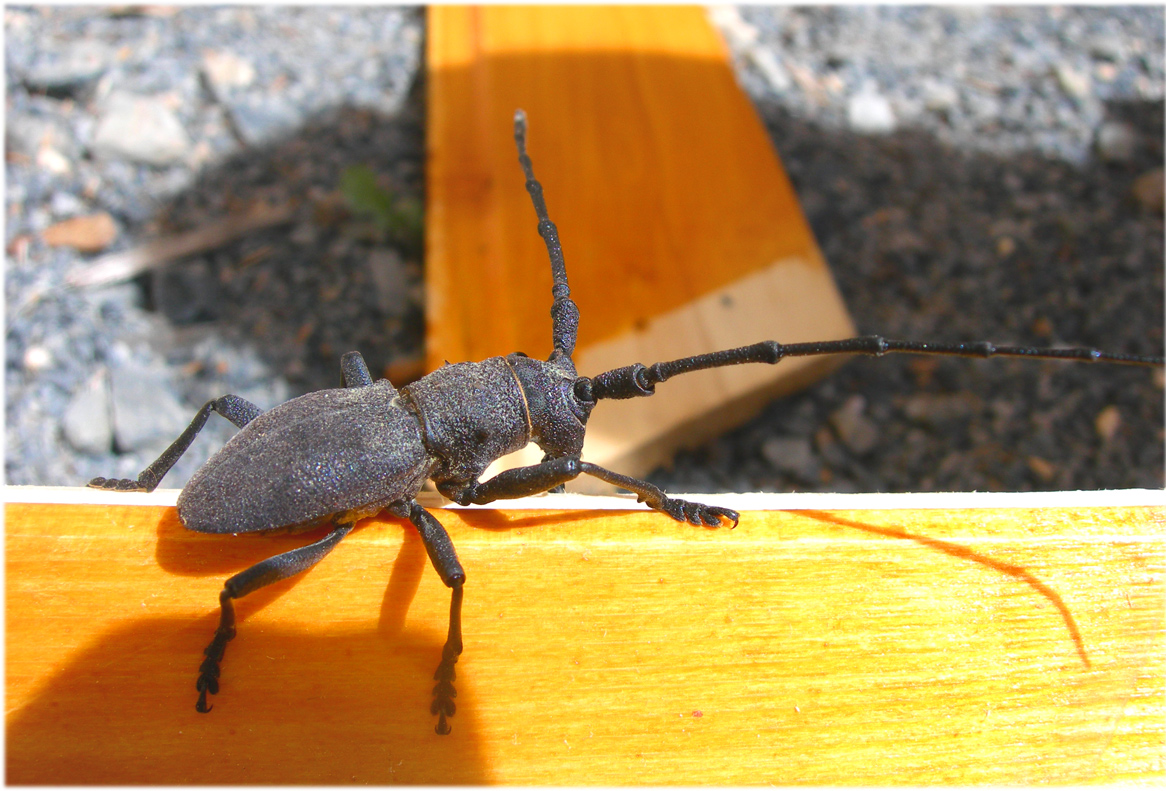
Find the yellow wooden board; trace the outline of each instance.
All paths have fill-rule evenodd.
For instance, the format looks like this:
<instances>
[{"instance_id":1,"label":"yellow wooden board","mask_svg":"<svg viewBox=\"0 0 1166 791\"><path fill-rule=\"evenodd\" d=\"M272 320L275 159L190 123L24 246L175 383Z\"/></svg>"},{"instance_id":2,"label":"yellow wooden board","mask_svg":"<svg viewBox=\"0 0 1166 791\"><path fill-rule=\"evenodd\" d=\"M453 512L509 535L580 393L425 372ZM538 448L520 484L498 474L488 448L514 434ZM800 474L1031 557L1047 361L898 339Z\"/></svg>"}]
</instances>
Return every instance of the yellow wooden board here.
<instances>
[{"instance_id":1,"label":"yellow wooden board","mask_svg":"<svg viewBox=\"0 0 1166 791\"><path fill-rule=\"evenodd\" d=\"M582 313L576 362L584 376L639 361L649 363L768 340L796 342L849 337L854 330L793 190L753 106L735 82L725 47L701 7L635 6L435 6L429 10L426 249L428 366L522 351L545 359L551 349L551 273L515 152L512 119L517 107L529 115L529 150L562 242L572 291ZM822 373L830 362L801 358L776 367L744 366L689 375L682 386L661 387L651 403L596 410L590 421L585 456L629 474L642 474L682 443L693 443L746 418L774 396Z\"/></svg>"},{"instance_id":2,"label":"yellow wooden board","mask_svg":"<svg viewBox=\"0 0 1166 791\"><path fill-rule=\"evenodd\" d=\"M465 651L458 665L458 710L450 737L436 736L427 705L449 602L411 525L394 520L368 519L314 570L241 601L239 632L224 659L222 688L209 715L194 711L196 668L217 621L217 596L224 578L275 552L306 543L311 537L213 537L183 531L172 507L10 504L6 508L7 781L11 783L225 783L845 784L1159 782L1163 781L1165 507L1116 507L745 512L736 530L693 528L645 511L553 511L437 510L466 566Z\"/></svg>"}]
</instances>

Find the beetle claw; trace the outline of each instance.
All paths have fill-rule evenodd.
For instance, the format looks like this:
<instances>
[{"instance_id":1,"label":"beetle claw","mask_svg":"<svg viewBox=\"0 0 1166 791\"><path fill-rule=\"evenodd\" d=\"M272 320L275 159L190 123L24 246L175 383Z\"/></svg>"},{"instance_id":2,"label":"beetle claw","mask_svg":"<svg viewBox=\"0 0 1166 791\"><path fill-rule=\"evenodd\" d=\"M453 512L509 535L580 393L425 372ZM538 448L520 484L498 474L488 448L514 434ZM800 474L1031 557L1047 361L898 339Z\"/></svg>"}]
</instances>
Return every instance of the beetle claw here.
<instances>
[{"instance_id":1,"label":"beetle claw","mask_svg":"<svg viewBox=\"0 0 1166 791\"><path fill-rule=\"evenodd\" d=\"M234 626L221 626L216 631L214 638L204 651L205 658L199 668L199 676L196 682L196 688L200 694L196 706L196 710L202 713L209 713L213 707L207 704L207 694L213 695L219 692L219 677L221 673L220 661L223 657L227 641L234 637Z\"/></svg>"},{"instance_id":2,"label":"beetle claw","mask_svg":"<svg viewBox=\"0 0 1166 791\"><path fill-rule=\"evenodd\" d=\"M739 522L739 513L731 509L715 506L704 506L706 514L710 515L713 520L711 526L719 525L721 519L730 520L732 523L730 527L735 528Z\"/></svg>"}]
</instances>

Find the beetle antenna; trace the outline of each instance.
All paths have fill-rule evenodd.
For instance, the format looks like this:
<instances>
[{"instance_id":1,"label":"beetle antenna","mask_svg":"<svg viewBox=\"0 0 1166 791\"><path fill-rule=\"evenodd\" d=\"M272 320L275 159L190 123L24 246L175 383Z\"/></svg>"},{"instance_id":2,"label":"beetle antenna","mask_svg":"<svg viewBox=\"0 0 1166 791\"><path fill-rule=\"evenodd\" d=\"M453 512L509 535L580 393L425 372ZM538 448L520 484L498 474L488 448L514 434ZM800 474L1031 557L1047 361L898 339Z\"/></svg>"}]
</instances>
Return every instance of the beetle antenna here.
<instances>
[{"instance_id":1,"label":"beetle antenna","mask_svg":"<svg viewBox=\"0 0 1166 791\"><path fill-rule=\"evenodd\" d=\"M555 225L549 218L541 185L534 176L531 160L526 152L525 140L526 134L526 113L519 108L514 115L514 135L519 154L519 161L526 179L526 188L530 195L538 218L538 231L546 245L550 260L553 280L552 293L554 299L551 309L554 351L549 359L553 361L557 356L566 356L569 360L575 347L579 318L578 308L571 298L562 250Z\"/></svg>"},{"instance_id":2,"label":"beetle antenna","mask_svg":"<svg viewBox=\"0 0 1166 791\"><path fill-rule=\"evenodd\" d=\"M608 371L595 377L582 387L589 399L618 399L652 395L656 384L678 375L694 371L750 363L774 364L786 357L804 357L834 354L861 354L877 356L893 353L987 358L995 356L1050 360L1061 360L1153 366L1164 366L1164 357L1105 352L1090 348L1049 348L1014 346L997 346L989 342L957 343L940 343L892 340L877 336L864 336L851 339L782 345L775 341L765 341L733 349L688 357L646 366L639 363Z\"/></svg>"}]
</instances>

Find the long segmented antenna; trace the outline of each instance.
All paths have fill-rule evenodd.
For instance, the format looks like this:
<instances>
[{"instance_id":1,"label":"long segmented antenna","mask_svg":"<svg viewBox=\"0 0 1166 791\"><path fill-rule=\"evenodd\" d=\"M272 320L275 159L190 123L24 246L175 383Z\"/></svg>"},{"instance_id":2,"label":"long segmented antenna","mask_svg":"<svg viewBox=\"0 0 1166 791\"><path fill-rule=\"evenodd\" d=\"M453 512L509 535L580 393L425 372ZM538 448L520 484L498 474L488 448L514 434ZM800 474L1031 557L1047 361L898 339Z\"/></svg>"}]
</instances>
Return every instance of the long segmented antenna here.
<instances>
[{"instance_id":1,"label":"long segmented antenna","mask_svg":"<svg viewBox=\"0 0 1166 791\"><path fill-rule=\"evenodd\" d=\"M1166 360L1160 356L1147 356L1106 352L1090 348L1048 348L1013 346L997 346L989 342L959 343L940 343L892 340L877 336L864 336L850 339L784 345L774 341L765 341L733 349L688 357L647 366L638 363L605 372L590 380L580 379L576 384L576 394L584 400L617 399L652 395L656 384L678 375L694 371L747 363L763 363L774 364L787 357L804 357L843 353L879 356L892 353L988 358L996 356L1034 359L1103 362L1133 365L1162 366Z\"/></svg>"},{"instance_id":2,"label":"long segmented antenna","mask_svg":"<svg viewBox=\"0 0 1166 791\"><path fill-rule=\"evenodd\" d=\"M550 259L553 280L552 293L554 299L551 309L553 325L553 351L550 360L554 360L559 354L571 358L576 343L579 315L578 308L571 298L562 250L555 225L549 218L541 185L534 176L531 160L526 152L525 140L526 132L526 113L519 108L514 115L514 135L519 154L519 161L526 179L526 188L530 195L538 218L538 231L545 243Z\"/></svg>"}]
</instances>

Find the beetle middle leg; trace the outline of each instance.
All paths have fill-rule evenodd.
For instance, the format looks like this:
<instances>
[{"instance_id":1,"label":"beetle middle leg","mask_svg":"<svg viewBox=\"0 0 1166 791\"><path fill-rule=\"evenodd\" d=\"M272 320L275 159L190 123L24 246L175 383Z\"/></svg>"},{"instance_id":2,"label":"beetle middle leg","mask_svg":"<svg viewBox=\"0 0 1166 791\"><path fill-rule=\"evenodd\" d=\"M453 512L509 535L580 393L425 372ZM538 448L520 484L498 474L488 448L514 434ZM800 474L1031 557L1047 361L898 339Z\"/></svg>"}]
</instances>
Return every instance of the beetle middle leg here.
<instances>
[{"instance_id":1,"label":"beetle middle leg","mask_svg":"<svg viewBox=\"0 0 1166 791\"><path fill-rule=\"evenodd\" d=\"M452 717L457 709L454 700L456 692L453 682L456 676L454 667L463 649L461 630L461 609L465 574L448 534L439 521L415 500L394 502L387 509L396 516L409 519L418 531L432 564L444 584L451 589L451 603L447 640L443 647L442 658L434 675L435 684L431 712L440 718L434 730L443 736L451 732L446 717Z\"/></svg>"},{"instance_id":2,"label":"beetle middle leg","mask_svg":"<svg viewBox=\"0 0 1166 791\"><path fill-rule=\"evenodd\" d=\"M99 476L89 481L88 487L121 491L153 491L164 476L185 452L203 427L212 412L216 412L229 420L238 428L242 428L263 412L258 406L238 396L229 394L207 403L197 413L187 428L163 453L156 461L151 464L135 479L107 479Z\"/></svg>"},{"instance_id":3,"label":"beetle middle leg","mask_svg":"<svg viewBox=\"0 0 1166 791\"><path fill-rule=\"evenodd\" d=\"M217 694L219 689L220 662L223 657L227 643L235 637L235 616L232 600L242 597L260 588L307 570L316 564L334 548L353 528L353 524L336 524L335 529L315 543L266 559L235 575L227 580L220 595L221 619L213 639L204 652L206 658L200 667L200 674L196 684L199 696L196 706L197 711L207 714L213 707L207 705L207 694Z\"/></svg>"},{"instance_id":4,"label":"beetle middle leg","mask_svg":"<svg viewBox=\"0 0 1166 791\"><path fill-rule=\"evenodd\" d=\"M730 520L735 527L740 516L735 510L668 497L665 492L651 483L617 473L591 463L582 461L576 456L568 456L544 461L538 464L506 470L485 482L473 483L456 493L442 492L460 504L486 504L498 499L510 499L541 493L573 479L582 474L588 474L636 493L639 502L667 514L677 521L712 527L719 525L722 519Z\"/></svg>"}]
</instances>

